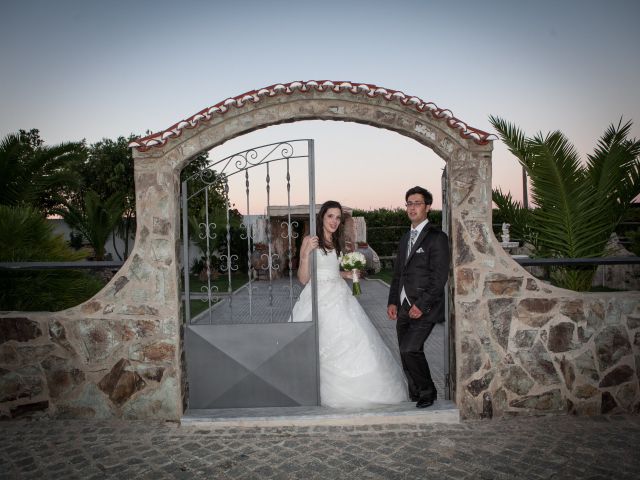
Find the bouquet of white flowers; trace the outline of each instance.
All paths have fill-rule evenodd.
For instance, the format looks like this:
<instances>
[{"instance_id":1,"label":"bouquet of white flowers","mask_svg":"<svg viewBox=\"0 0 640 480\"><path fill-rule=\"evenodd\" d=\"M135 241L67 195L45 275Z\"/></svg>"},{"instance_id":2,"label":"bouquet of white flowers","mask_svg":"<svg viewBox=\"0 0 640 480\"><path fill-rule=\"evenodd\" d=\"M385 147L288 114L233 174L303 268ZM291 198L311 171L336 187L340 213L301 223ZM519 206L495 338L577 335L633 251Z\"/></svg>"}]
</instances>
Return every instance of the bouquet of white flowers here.
<instances>
[{"instance_id":1,"label":"bouquet of white flowers","mask_svg":"<svg viewBox=\"0 0 640 480\"><path fill-rule=\"evenodd\" d=\"M341 256L340 261L341 266L347 271L351 271L352 273L353 284L352 291L353 295L358 295L361 293L361 289L358 277L358 270L363 270L366 265L366 258L361 252L351 252Z\"/></svg>"}]
</instances>

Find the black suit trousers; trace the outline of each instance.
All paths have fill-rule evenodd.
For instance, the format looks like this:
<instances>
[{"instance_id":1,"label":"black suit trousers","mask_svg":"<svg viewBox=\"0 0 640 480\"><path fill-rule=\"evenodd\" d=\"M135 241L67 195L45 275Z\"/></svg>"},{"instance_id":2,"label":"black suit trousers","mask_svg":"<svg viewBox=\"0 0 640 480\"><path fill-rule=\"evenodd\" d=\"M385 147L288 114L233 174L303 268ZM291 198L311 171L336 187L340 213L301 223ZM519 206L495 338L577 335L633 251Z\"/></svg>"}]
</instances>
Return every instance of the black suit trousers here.
<instances>
[{"instance_id":1,"label":"black suit trousers","mask_svg":"<svg viewBox=\"0 0 640 480\"><path fill-rule=\"evenodd\" d=\"M432 322L427 322L423 319L411 319L408 314L409 310L406 306L401 306L398 311L396 327L400 353L403 369L407 378L410 397L414 399L421 397L435 395L436 391L424 352L424 344L433 329L435 324Z\"/></svg>"}]
</instances>

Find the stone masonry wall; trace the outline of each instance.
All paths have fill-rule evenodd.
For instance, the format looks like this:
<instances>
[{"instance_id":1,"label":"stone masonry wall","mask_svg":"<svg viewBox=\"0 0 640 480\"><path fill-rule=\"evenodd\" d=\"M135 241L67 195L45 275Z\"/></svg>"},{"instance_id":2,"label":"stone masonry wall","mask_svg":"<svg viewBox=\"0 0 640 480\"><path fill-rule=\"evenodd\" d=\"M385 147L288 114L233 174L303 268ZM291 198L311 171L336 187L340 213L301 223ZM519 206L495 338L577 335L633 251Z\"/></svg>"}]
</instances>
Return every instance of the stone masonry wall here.
<instances>
[{"instance_id":1,"label":"stone masonry wall","mask_svg":"<svg viewBox=\"0 0 640 480\"><path fill-rule=\"evenodd\" d=\"M491 229L489 166L485 161L476 162L454 156L449 165L451 180L452 236L455 297L456 402L463 418L481 418L523 414L555 413L592 414L619 412L640 412L640 292L600 293L579 293L550 286L535 278L511 259L500 246Z\"/></svg>"},{"instance_id":2,"label":"stone masonry wall","mask_svg":"<svg viewBox=\"0 0 640 480\"><path fill-rule=\"evenodd\" d=\"M447 163L453 271L452 336L455 340L455 400L464 418L496 417L510 414L563 413L593 414L640 410L640 293L580 294L544 285L518 266L501 248L491 230L491 143L475 142L465 124L420 99L366 85L324 88L298 82L287 86L278 85L230 99L140 143L134 152L138 227L133 254L109 284L91 300L66 311L54 313L0 312L0 418L39 414L52 416L180 419L188 396L180 312L178 244L178 202L180 170L197 154L250 131L285 122L317 119L357 122L398 132L432 149ZM429 186L437 176L427 169L413 176L410 182ZM395 185L401 196L408 185Z\"/></svg>"},{"instance_id":3,"label":"stone masonry wall","mask_svg":"<svg viewBox=\"0 0 640 480\"><path fill-rule=\"evenodd\" d=\"M579 294L556 289L516 271L510 275L486 272L477 279L469 268L460 268L456 289L462 297L475 283L484 293L483 298L464 300L458 297L458 332L460 352L458 378L460 387L458 401L463 417L494 416L523 413L560 413L593 414L619 412L640 412L640 396L638 376L640 369L640 297L638 293Z\"/></svg>"},{"instance_id":4,"label":"stone masonry wall","mask_svg":"<svg viewBox=\"0 0 640 480\"><path fill-rule=\"evenodd\" d=\"M92 299L76 307L60 312L0 312L0 418L42 415L53 417L100 418L116 417L137 419L146 418L179 420L182 413L181 393L183 389L180 356L181 350L176 251L176 208L173 199L177 194L177 183L171 173L156 164L137 162L135 170L138 223L135 247L129 259L108 285Z\"/></svg>"}]
</instances>

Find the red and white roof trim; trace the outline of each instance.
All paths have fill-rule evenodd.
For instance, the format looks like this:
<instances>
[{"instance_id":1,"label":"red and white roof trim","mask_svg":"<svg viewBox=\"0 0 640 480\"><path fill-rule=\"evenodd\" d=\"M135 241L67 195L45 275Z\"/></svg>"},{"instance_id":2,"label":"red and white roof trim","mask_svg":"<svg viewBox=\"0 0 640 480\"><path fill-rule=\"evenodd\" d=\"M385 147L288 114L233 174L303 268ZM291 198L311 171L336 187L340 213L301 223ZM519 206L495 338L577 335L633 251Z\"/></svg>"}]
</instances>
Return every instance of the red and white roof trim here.
<instances>
[{"instance_id":1,"label":"red and white roof trim","mask_svg":"<svg viewBox=\"0 0 640 480\"><path fill-rule=\"evenodd\" d=\"M370 97L381 97L390 102L396 102L421 112L429 113L435 118L444 120L450 128L458 130L459 135L466 139L472 139L476 144L484 145L496 137L488 133L472 127L455 117L449 109L441 109L431 102L425 102L418 97L408 96L399 91L387 89L370 84L354 83L345 81L341 82L327 81L299 81L283 84L277 84L230 98L204 109L185 120L179 122L163 131L149 135L131 142L128 146L142 152L157 146L162 146L169 140L180 136L183 130L194 128L202 122L208 121L215 115L223 115L231 108L242 108L248 103L259 103L263 97L273 97L279 95L289 95L313 91L320 92L333 92L340 93L345 92L355 95L366 95Z\"/></svg>"}]
</instances>

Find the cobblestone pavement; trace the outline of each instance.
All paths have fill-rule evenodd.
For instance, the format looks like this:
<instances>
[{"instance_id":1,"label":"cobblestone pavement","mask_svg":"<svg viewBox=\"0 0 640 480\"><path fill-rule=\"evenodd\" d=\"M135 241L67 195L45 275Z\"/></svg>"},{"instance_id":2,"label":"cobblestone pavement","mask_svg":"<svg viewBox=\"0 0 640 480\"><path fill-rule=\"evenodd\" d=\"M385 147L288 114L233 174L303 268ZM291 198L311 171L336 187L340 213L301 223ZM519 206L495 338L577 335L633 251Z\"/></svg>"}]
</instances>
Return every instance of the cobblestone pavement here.
<instances>
[{"instance_id":1,"label":"cobblestone pavement","mask_svg":"<svg viewBox=\"0 0 640 480\"><path fill-rule=\"evenodd\" d=\"M561 416L516 418L455 424L334 427L207 428L163 423L111 421L97 422L79 421L13 421L0 423L0 478L69 479L134 478L159 480L179 478L228 479L465 479L637 479L640 475L640 416L615 416L590 418Z\"/></svg>"}]
</instances>

